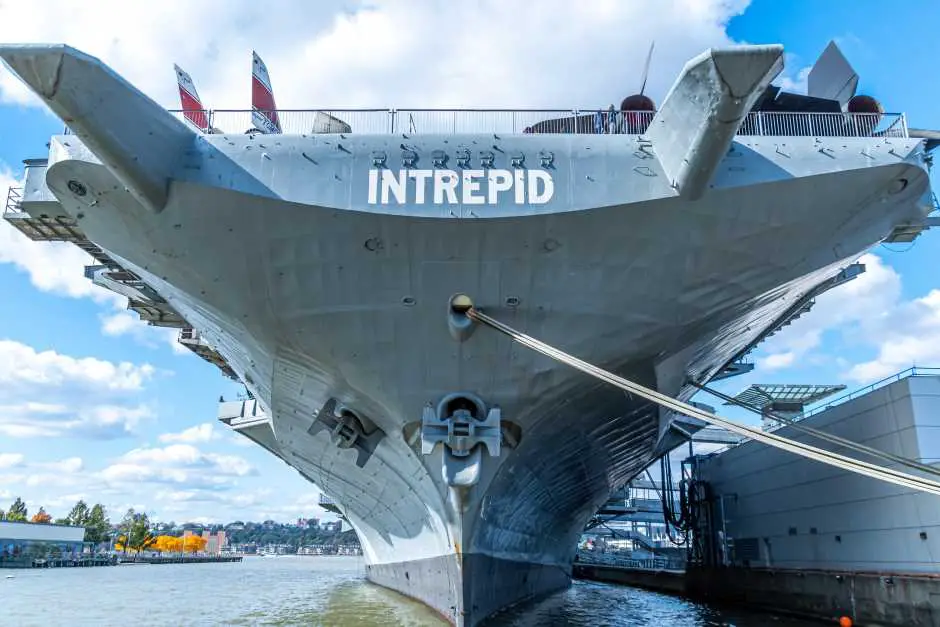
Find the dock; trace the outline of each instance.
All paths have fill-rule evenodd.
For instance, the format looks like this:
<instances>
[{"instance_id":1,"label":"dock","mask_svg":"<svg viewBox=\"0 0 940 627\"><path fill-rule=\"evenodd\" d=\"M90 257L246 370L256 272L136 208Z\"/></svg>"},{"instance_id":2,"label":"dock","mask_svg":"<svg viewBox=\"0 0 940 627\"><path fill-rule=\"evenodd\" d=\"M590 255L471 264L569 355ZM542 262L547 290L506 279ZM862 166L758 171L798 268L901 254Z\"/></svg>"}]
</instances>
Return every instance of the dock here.
<instances>
[{"instance_id":1,"label":"dock","mask_svg":"<svg viewBox=\"0 0 940 627\"><path fill-rule=\"evenodd\" d=\"M80 557L38 558L6 558L0 561L0 568L20 569L41 568L66 568L112 566L116 563L114 558L107 556L97 556L93 557L85 556Z\"/></svg>"},{"instance_id":2,"label":"dock","mask_svg":"<svg viewBox=\"0 0 940 627\"><path fill-rule=\"evenodd\" d=\"M684 570L664 560L596 560L580 552L573 565L572 578L632 586L654 591L680 595L686 593L686 579Z\"/></svg>"},{"instance_id":3,"label":"dock","mask_svg":"<svg viewBox=\"0 0 940 627\"><path fill-rule=\"evenodd\" d=\"M186 564L209 563L231 563L243 561L243 556L131 556L116 556L45 558L25 558L17 559L7 558L0 561L0 568L19 569L42 568L65 568L110 566L140 564Z\"/></svg>"},{"instance_id":4,"label":"dock","mask_svg":"<svg viewBox=\"0 0 940 627\"><path fill-rule=\"evenodd\" d=\"M687 488L637 478L601 509L585 532L592 545L577 553L572 577L633 586L688 597L702 602L737 606L823 621L851 620L853 624L889 627L923 627L940 625L940 561L940 524L936 516L936 497L798 457L755 441L733 442L724 449L705 455L691 454L682 464ZM808 427L844 442L860 442L879 453L916 463L931 464L940 457L934 432L940 424L940 369L918 367L905 370L863 389L824 402L820 397L845 386L753 385L734 398L761 398L762 429L801 441L814 440ZM680 546L671 541L661 508L668 502ZM849 456L859 455L842 444L826 446ZM801 395L817 401L814 408L807 408ZM793 424L775 425L781 413ZM674 477L667 465L662 477Z\"/></svg>"},{"instance_id":5,"label":"dock","mask_svg":"<svg viewBox=\"0 0 940 627\"><path fill-rule=\"evenodd\" d=\"M133 564L183 564L206 563L224 563L241 562L244 557L240 555L234 556L207 556L191 555L189 556L135 556L125 557L119 556L116 563L120 565Z\"/></svg>"}]
</instances>

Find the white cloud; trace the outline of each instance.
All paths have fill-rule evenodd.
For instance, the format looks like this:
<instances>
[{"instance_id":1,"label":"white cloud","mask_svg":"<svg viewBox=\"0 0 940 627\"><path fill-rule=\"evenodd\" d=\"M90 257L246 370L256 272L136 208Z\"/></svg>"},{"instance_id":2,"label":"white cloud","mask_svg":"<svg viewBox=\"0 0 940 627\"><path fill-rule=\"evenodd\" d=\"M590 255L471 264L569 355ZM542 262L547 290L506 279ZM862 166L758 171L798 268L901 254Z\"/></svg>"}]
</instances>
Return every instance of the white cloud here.
<instances>
[{"instance_id":1,"label":"white cloud","mask_svg":"<svg viewBox=\"0 0 940 627\"><path fill-rule=\"evenodd\" d=\"M832 358L832 363L841 370L843 377L860 384L869 383L915 365L934 366L940 364L940 290L936 289L924 296L910 300L902 299L902 284L900 275L875 254L867 254L859 260L866 265L866 272L856 279L820 296L812 310L771 338L761 349L762 356L755 359L758 369L769 371L798 366L817 355L826 333L838 333L846 345L875 350L875 358L852 365L844 357Z\"/></svg>"},{"instance_id":2,"label":"white cloud","mask_svg":"<svg viewBox=\"0 0 940 627\"><path fill-rule=\"evenodd\" d=\"M24 455L16 453L0 453L0 469L6 469L22 465L25 459Z\"/></svg>"},{"instance_id":3,"label":"white cloud","mask_svg":"<svg viewBox=\"0 0 940 627\"><path fill-rule=\"evenodd\" d=\"M51 351L38 351L27 345L11 340L0 340L0 434L10 437L58 437L66 434L97 439L107 439L131 433L140 421L151 417L153 412L136 398L156 371L148 364L116 363L91 357L77 358Z\"/></svg>"},{"instance_id":4,"label":"white cloud","mask_svg":"<svg viewBox=\"0 0 940 627\"><path fill-rule=\"evenodd\" d=\"M140 366L127 362L115 363L91 357L75 358L50 350L39 352L27 345L10 340L0 340L0 377L2 385L19 386L39 385L56 386L77 385L112 391L138 391L154 372L153 366L146 364Z\"/></svg>"},{"instance_id":5,"label":"white cloud","mask_svg":"<svg viewBox=\"0 0 940 627\"><path fill-rule=\"evenodd\" d=\"M63 242L33 242L5 220L0 220L0 263L9 263L30 276L31 283L38 289L45 292L51 292L75 298L87 297L104 304L117 303L126 304L126 299L95 285L84 277L84 266L96 263L92 257L72 244ZM20 185L9 168L0 161L0 200L5 203L9 189ZM37 142L47 140L38 137Z\"/></svg>"},{"instance_id":6,"label":"white cloud","mask_svg":"<svg viewBox=\"0 0 940 627\"><path fill-rule=\"evenodd\" d=\"M847 376L858 382L866 382L879 379L914 365L931 366L940 365L940 290L934 289L923 297L900 303L890 311L874 317L867 324L866 332L869 339L877 346L878 354L874 359L856 365L848 371Z\"/></svg>"},{"instance_id":7,"label":"white cloud","mask_svg":"<svg viewBox=\"0 0 940 627\"><path fill-rule=\"evenodd\" d=\"M178 342L179 329L155 327L148 324L137 315L129 311L124 310L114 313L100 315L102 325L101 330L104 335L111 337L129 336L138 343L150 347L155 347L162 343L169 346L173 353L179 355L191 354L189 350Z\"/></svg>"},{"instance_id":8,"label":"white cloud","mask_svg":"<svg viewBox=\"0 0 940 627\"><path fill-rule=\"evenodd\" d=\"M209 441L221 438L221 436L215 429L215 425L211 423L205 423L186 429L179 433L167 433L163 434L158 437L159 441L165 443L172 443L176 442L189 444Z\"/></svg>"},{"instance_id":9,"label":"white cloud","mask_svg":"<svg viewBox=\"0 0 940 627\"><path fill-rule=\"evenodd\" d=\"M81 472L85 466L83 459L76 456L60 460L61 461L35 464L36 466L63 473L74 473Z\"/></svg>"},{"instance_id":10,"label":"white cloud","mask_svg":"<svg viewBox=\"0 0 940 627\"><path fill-rule=\"evenodd\" d=\"M787 352L771 354L765 358L757 359L757 365L763 370L769 371L786 368L794 364L797 354L793 351L787 351Z\"/></svg>"},{"instance_id":11,"label":"white cloud","mask_svg":"<svg viewBox=\"0 0 940 627\"><path fill-rule=\"evenodd\" d=\"M0 42L63 42L102 59L164 106L179 107L172 65L176 61L192 75L204 102L213 108L249 108L247 84L251 50L257 48L270 70L280 108L343 107L536 106L567 107L607 105L637 90L645 56L651 40L657 40L648 89L661 97L686 61L710 46L732 44L725 33L726 21L746 8L748 0L662 0L653 11L645 4L603 0L572 5L564 0L544 0L536 11L526 4L491 1L445 5L429 0L402 3L385 0L360 3L290 0L278 4L276 10L258 12L256 3L213 0L197 3L170 0L153 6L113 1L100 2L92 13L64 0L37 3L8 1L4 4L5 18L0 27ZM37 103L14 77L0 74L0 97L8 102Z\"/></svg>"},{"instance_id":12,"label":"white cloud","mask_svg":"<svg viewBox=\"0 0 940 627\"><path fill-rule=\"evenodd\" d=\"M825 333L839 329L845 334L875 317L884 316L895 306L901 295L901 277L879 257L873 254L865 254L859 261L866 266L866 271L855 279L820 295L811 311L799 318L770 338L760 349L762 356L755 359L757 368L775 370L798 365L812 351L820 346Z\"/></svg>"},{"instance_id":13,"label":"white cloud","mask_svg":"<svg viewBox=\"0 0 940 627\"><path fill-rule=\"evenodd\" d=\"M232 484L232 478L251 475L258 473L246 460L237 456L202 452L194 446L187 444L175 444L162 448L142 448L131 450L101 472L101 476L110 482L143 481L162 483L187 484L192 486L225 488Z\"/></svg>"},{"instance_id":14,"label":"white cloud","mask_svg":"<svg viewBox=\"0 0 940 627\"><path fill-rule=\"evenodd\" d=\"M812 69L812 65L800 68L795 71L791 70L781 74L779 78L773 82L777 85L784 91L797 94L806 94L808 86L808 75Z\"/></svg>"},{"instance_id":15,"label":"white cloud","mask_svg":"<svg viewBox=\"0 0 940 627\"><path fill-rule=\"evenodd\" d=\"M16 229L6 220L0 220L0 263L8 263L29 275L32 285L41 291L74 298L89 298L113 312L101 315L102 333L108 336L130 335L137 342L150 347L158 346L160 342L167 343L175 354L183 354L188 351L176 341L178 330L149 326L136 315L126 310L127 298L95 285L84 276L84 266L98 264L92 257L72 244L63 242L35 242ZM10 170L0 161L0 198L5 202L9 188L20 186Z\"/></svg>"}]
</instances>

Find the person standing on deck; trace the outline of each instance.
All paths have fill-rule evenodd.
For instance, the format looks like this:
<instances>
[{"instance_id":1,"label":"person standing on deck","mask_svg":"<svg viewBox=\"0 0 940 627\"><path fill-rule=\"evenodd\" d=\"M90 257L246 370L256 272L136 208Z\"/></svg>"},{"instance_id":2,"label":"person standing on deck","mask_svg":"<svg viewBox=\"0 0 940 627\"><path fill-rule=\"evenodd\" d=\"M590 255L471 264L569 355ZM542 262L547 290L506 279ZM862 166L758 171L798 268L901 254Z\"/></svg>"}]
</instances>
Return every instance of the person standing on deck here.
<instances>
[{"instance_id":1,"label":"person standing on deck","mask_svg":"<svg viewBox=\"0 0 940 627\"><path fill-rule=\"evenodd\" d=\"M618 127L618 118L617 111L612 103L609 107L607 114L607 132L610 134L614 134L619 132Z\"/></svg>"}]
</instances>

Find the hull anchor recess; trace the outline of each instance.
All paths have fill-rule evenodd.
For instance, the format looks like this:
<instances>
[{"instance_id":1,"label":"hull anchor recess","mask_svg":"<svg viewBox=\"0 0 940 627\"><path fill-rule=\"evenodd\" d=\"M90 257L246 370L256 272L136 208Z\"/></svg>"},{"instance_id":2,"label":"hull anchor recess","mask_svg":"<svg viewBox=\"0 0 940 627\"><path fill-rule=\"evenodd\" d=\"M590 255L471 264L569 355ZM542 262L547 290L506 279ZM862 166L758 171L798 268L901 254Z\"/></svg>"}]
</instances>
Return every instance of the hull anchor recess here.
<instances>
[{"instance_id":1,"label":"hull anchor recess","mask_svg":"<svg viewBox=\"0 0 940 627\"><path fill-rule=\"evenodd\" d=\"M443 444L442 475L448 486L466 488L471 487L479 481L482 459L482 450L485 449L490 457L499 457L501 450L501 410L497 407L489 408L475 395L464 393L455 393L444 397L435 409L430 403L422 410L421 449L423 455L430 455L438 443Z\"/></svg>"},{"instance_id":2,"label":"hull anchor recess","mask_svg":"<svg viewBox=\"0 0 940 627\"><path fill-rule=\"evenodd\" d=\"M374 452L378 444L384 437L384 432L371 421L338 404L336 398L330 398L317 413L315 418L307 433L312 436L325 429L329 431L331 440L338 448L347 449L355 449L357 453L356 465L360 468L364 467Z\"/></svg>"}]
</instances>

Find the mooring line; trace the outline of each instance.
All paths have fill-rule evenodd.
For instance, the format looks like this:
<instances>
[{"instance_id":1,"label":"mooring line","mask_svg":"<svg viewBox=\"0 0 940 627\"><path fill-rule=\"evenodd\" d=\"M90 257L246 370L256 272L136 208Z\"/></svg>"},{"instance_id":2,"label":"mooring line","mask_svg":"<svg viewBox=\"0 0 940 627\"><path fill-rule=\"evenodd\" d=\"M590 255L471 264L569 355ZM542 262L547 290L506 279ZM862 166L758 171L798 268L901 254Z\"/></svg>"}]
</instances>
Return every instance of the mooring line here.
<instances>
[{"instance_id":1,"label":"mooring line","mask_svg":"<svg viewBox=\"0 0 940 627\"><path fill-rule=\"evenodd\" d=\"M471 306L465 313L472 320L490 327L506 335L515 341L533 350L617 387L679 413L699 419L705 422L774 447L845 470L905 487L933 494L940 495L940 483L932 480L887 468L821 449L727 419L680 401L597 367L518 331Z\"/></svg>"},{"instance_id":2,"label":"mooring line","mask_svg":"<svg viewBox=\"0 0 940 627\"><path fill-rule=\"evenodd\" d=\"M917 461L913 459L890 453L808 426L798 421L781 416L773 412L764 411L753 405L723 393L708 386L689 380L689 384L720 399L770 419L791 427L797 430L834 444L840 445L877 458L892 462L936 476L940 476L940 469Z\"/></svg>"}]
</instances>

